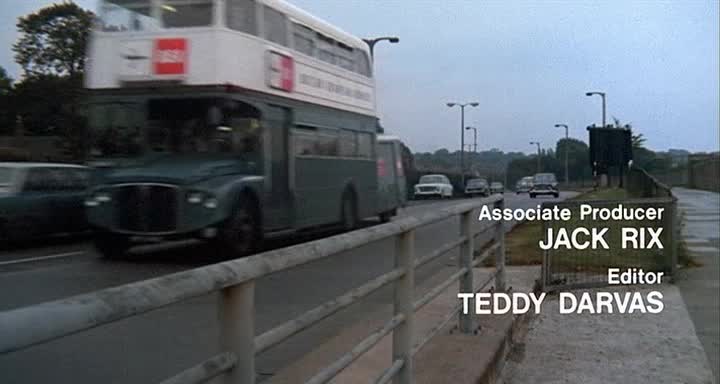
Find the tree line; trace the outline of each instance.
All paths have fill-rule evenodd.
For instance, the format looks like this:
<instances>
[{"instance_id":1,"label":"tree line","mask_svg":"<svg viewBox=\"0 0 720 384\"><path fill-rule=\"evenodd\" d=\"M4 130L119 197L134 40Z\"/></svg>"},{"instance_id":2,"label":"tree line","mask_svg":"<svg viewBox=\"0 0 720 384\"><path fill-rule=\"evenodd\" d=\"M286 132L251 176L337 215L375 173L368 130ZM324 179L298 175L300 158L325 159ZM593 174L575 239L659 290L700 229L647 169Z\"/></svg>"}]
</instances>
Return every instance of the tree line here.
<instances>
[{"instance_id":1,"label":"tree line","mask_svg":"<svg viewBox=\"0 0 720 384\"><path fill-rule=\"evenodd\" d=\"M95 19L94 14L72 2L63 2L45 7L19 18L16 25L20 36L13 46L14 58L22 71L19 79L12 79L4 68L0 67L0 135L21 134L31 136L53 135L59 137L63 150L69 158L77 158L82 155L82 145L86 129L85 120L82 116L81 103L86 56L85 55L89 34Z\"/></svg>"},{"instance_id":2,"label":"tree line","mask_svg":"<svg viewBox=\"0 0 720 384\"><path fill-rule=\"evenodd\" d=\"M554 148L542 148L540 153L528 154L520 152L504 152L498 149L476 152L464 152L465 179L476 177L482 177L492 181L500 181L511 187L523 177L533 175L539 172L548 172L555 173L559 181L564 181L565 169L565 154L567 150L569 182L576 183L590 184L593 178L588 145L585 141L573 138L562 138L556 142ZM632 134L633 164L642 168L655 175L671 174L686 166L688 151L674 150L666 152L656 152L645 147L645 136L641 133ZM409 172L409 184L414 184L420 175L432 173L442 173L448 175L455 185L456 189L460 188L460 150L451 152L444 148L431 152L420 152L413 155L415 168ZM633 129L629 124L622 125L618 119L614 119L614 126Z\"/></svg>"}]
</instances>

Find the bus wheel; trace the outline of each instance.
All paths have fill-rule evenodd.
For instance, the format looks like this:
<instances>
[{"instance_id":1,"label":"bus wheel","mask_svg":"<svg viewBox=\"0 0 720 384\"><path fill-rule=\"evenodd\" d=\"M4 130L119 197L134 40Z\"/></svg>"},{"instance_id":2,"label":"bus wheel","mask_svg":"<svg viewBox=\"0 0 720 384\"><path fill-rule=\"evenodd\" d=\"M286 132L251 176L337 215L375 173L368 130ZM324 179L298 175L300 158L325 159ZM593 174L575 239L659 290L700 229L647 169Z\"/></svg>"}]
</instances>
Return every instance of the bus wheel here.
<instances>
[{"instance_id":1,"label":"bus wheel","mask_svg":"<svg viewBox=\"0 0 720 384\"><path fill-rule=\"evenodd\" d=\"M341 212L341 220L342 226L345 231L350 231L354 229L358 226L357 209L356 202L353 193L347 190L343 195L342 199Z\"/></svg>"},{"instance_id":2,"label":"bus wheel","mask_svg":"<svg viewBox=\"0 0 720 384\"><path fill-rule=\"evenodd\" d=\"M230 259L249 255L257 251L259 247L260 239L260 227L258 217L259 217L257 208L247 197L242 197L238 203L231 217L225 223L221 229L218 238L219 252L222 258L226 259Z\"/></svg>"},{"instance_id":3,"label":"bus wheel","mask_svg":"<svg viewBox=\"0 0 720 384\"><path fill-rule=\"evenodd\" d=\"M100 252L103 257L107 259L119 259L125 256L131 245L129 238L126 236L105 232L95 233L93 241L96 249Z\"/></svg>"}]
</instances>

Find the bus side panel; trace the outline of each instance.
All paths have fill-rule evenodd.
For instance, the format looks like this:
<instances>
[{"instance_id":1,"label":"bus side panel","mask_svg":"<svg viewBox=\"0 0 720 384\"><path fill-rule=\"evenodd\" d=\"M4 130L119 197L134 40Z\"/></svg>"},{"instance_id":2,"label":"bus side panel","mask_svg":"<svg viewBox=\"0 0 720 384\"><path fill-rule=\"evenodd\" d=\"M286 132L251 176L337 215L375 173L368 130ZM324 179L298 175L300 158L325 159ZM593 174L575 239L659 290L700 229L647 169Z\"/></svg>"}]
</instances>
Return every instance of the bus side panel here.
<instances>
[{"instance_id":1,"label":"bus side panel","mask_svg":"<svg viewBox=\"0 0 720 384\"><path fill-rule=\"evenodd\" d=\"M299 156L295 158L295 192L298 204L297 209L297 226L301 228L336 223L340 221L342 195L346 186L352 185L356 191L358 213L360 217L367 217L374 214L377 184L374 176L376 169L375 162L370 160L312 157Z\"/></svg>"}]
</instances>

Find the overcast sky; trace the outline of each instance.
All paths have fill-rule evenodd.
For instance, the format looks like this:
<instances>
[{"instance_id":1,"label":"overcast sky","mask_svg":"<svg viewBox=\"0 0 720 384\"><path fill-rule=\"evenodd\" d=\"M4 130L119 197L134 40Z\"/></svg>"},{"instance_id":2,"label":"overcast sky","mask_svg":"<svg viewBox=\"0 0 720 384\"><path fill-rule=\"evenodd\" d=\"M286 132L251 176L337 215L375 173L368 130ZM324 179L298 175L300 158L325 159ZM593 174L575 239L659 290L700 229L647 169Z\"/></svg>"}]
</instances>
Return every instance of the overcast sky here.
<instances>
[{"instance_id":1,"label":"overcast sky","mask_svg":"<svg viewBox=\"0 0 720 384\"><path fill-rule=\"evenodd\" d=\"M401 40L398 45L383 44L376 47L378 106L386 131L398 135L415 151L432 151L442 147L459 149L460 110L444 106L449 101L478 101L480 106L466 110L466 124L478 127L478 149L500 148L505 151L533 152L528 142L539 140L543 146L552 146L564 132L552 125L565 122L571 127L570 136L587 141L586 126L601 121L600 97L586 97L584 92L594 90L607 92L608 121L615 116L646 136L648 146L653 149L683 148L695 151L718 151L720 146L718 21L720 17L718 1L553 1L290 0L296 5L359 37L396 34ZM16 18L52 1L34 0L5 0L0 3L0 64L16 78L19 70L12 60L11 45L17 37L15 26ZM94 10L95 0L84 0L77 3Z\"/></svg>"}]
</instances>

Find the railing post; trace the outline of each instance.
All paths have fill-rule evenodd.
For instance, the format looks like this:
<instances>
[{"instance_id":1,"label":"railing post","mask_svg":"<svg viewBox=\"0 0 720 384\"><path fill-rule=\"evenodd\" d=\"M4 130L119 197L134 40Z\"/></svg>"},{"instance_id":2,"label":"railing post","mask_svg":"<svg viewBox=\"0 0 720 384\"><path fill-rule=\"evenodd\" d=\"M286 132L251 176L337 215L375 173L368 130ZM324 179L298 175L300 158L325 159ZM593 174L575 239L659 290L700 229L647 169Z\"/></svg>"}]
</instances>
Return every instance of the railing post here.
<instances>
[{"instance_id":1,"label":"railing post","mask_svg":"<svg viewBox=\"0 0 720 384\"><path fill-rule=\"evenodd\" d=\"M505 259L505 233L503 221L499 220L496 226L495 231L494 241L498 246L495 255L496 274L495 281L495 292L506 292ZM502 198L496 203L496 207L501 210L504 209L504 199Z\"/></svg>"},{"instance_id":2,"label":"railing post","mask_svg":"<svg viewBox=\"0 0 720 384\"><path fill-rule=\"evenodd\" d=\"M459 278L459 293L474 293L474 280L472 264L474 254L474 239L472 235L472 228L473 210L461 214L460 221L460 236L464 236L467 240L459 247L459 259L458 266L460 269L467 268L468 272ZM473 318L470 312L465 314L461 310L459 313L459 328L462 333L473 333Z\"/></svg>"},{"instance_id":3,"label":"railing post","mask_svg":"<svg viewBox=\"0 0 720 384\"><path fill-rule=\"evenodd\" d=\"M550 259L549 255L548 250L543 250L543 257L541 267L541 284L543 292L547 292L547 289L550 285L550 278L551 270ZM542 228L541 233L547 233L548 221L542 220Z\"/></svg>"},{"instance_id":4,"label":"railing post","mask_svg":"<svg viewBox=\"0 0 720 384\"><path fill-rule=\"evenodd\" d=\"M414 274L415 266L414 243L414 229L399 234L396 238L395 255L395 267L405 269L405 274L394 283L394 314L404 314L404 321L393 330L393 361L400 359L404 360L404 365L395 377L394 384L414 384L412 349L413 345L414 315Z\"/></svg>"},{"instance_id":5,"label":"railing post","mask_svg":"<svg viewBox=\"0 0 720 384\"><path fill-rule=\"evenodd\" d=\"M679 226L678 227L677 206L676 208L677 200L673 195L670 196L671 202L667 205L665 222L665 231L667 231L666 238L665 251L670 252L667 258L670 264L670 272L672 276L672 280L675 281L677 277L677 266L678 262L677 255L677 242Z\"/></svg>"},{"instance_id":6,"label":"railing post","mask_svg":"<svg viewBox=\"0 0 720 384\"><path fill-rule=\"evenodd\" d=\"M221 378L220 382L226 384L255 384L254 340L255 334L254 320L255 316L254 297L254 290L255 282L251 280L222 290L220 300L220 347L222 351L233 353L237 359L237 364Z\"/></svg>"}]
</instances>

